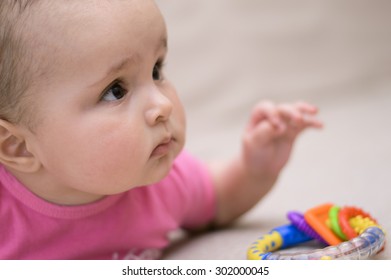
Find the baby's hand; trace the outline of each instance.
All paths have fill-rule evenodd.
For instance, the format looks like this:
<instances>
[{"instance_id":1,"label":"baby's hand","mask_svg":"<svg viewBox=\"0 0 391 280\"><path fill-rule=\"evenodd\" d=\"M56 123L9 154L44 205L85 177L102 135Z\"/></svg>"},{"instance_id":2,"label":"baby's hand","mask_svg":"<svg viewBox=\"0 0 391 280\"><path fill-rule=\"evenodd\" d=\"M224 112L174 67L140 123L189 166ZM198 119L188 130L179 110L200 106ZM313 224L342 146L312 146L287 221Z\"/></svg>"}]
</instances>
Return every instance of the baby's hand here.
<instances>
[{"instance_id":1,"label":"baby's hand","mask_svg":"<svg viewBox=\"0 0 391 280\"><path fill-rule=\"evenodd\" d=\"M321 128L323 125L316 117L318 110L315 106L303 102L299 102L292 104L276 104L269 102L261 102L254 107L251 116L250 121L243 137L243 159L250 175L261 178L276 178L285 165L289 158L294 141L299 133L308 127Z\"/></svg>"}]
</instances>

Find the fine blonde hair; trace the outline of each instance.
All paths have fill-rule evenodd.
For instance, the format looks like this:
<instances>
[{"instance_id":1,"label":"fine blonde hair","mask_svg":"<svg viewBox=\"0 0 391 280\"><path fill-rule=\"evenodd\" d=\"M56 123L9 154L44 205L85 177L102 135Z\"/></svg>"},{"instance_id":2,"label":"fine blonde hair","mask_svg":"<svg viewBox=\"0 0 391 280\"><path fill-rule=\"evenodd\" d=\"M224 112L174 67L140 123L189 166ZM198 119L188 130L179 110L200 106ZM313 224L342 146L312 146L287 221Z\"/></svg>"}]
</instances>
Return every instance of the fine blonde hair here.
<instances>
[{"instance_id":1,"label":"fine blonde hair","mask_svg":"<svg viewBox=\"0 0 391 280\"><path fill-rule=\"evenodd\" d=\"M32 53L23 35L29 27L26 23L26 18L28 17L29 9L37 0L1 0L0 3L0 119L8 121L12 123L28 122L31 118L27 113L29 106L25 93L31 82L33 70Z\"/></svg>"}]
</instances>

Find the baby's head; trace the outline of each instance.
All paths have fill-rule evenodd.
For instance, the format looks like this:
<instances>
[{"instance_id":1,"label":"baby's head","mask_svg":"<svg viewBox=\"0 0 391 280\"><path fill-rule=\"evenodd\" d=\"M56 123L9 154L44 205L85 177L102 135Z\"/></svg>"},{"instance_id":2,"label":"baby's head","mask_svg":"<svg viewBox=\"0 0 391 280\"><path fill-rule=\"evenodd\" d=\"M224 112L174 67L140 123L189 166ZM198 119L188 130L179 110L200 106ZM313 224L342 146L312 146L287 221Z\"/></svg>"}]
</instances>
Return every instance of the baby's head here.
<instances>
[{"instance_id":1,"label":"baby's head","mask_svg":"<svg viewBox=\"0 0 391 280\"><path fill-rule=\"evenodd\" d=\"M27 120L21 116L24 116L22 108L27 107L23 103L22 98L27 86L32 81L28 81L28 77L33 76L26 73L31 71L30 55L27 55L28 47L23 41L24 37L20 35L28 27L23 24L24 11L27 10L28 4L34 1L0 1L0 94L0 118L15 123Z\"/></svg>"},{"instance_id":2,"label":"baby's head","mask_svg":"<svg viewBox=\"0 0 391 280\"><path fill-rule=\"evenodd\" d=\"M163 74L162 69L167 50L167 37L164 21L154 2L149 0L82 0L2 0L0 7L0 162L32 191L50 201L68 204L82 203L102 195L118 193L133 187L148 184L162 179L170 169L173 160L183 147L185 139L185 119L182 106L173 87Z\"/></svg>"}]
</instances>

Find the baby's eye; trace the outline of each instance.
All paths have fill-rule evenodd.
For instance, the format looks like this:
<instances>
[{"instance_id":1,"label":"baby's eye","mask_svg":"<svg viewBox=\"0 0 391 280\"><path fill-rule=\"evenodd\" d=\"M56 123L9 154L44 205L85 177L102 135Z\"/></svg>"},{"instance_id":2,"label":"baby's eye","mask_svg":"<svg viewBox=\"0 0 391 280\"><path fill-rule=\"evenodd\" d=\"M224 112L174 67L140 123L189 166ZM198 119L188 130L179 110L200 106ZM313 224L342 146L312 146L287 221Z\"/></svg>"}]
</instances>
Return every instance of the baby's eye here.
<instances>
[{"instance_id":1,"label":"baby's eye","mask_svg":"<svg viewBox=\"0 0 391 280\"><path fill-rule=\"evenodd\" d=\"M101 100L104 101L108 102L112 101L116 101L121 99L127 94L127 90L122 87L119 82L116 82L110 86L104 93L102 96Z\"/></svg>"},{"instance_id":2,"label":"baby's eye","mask_svg":"<svg viewBox=\"0 0 391 280\"><path fill-rule=\"evenodd\" d=\"M161 73L163 65L161 64L164 64L160 61L156 62L156 63L153 68L152 74L153 80L160 80L162 79L162 75Z\"/></svg>"}]
</instances>

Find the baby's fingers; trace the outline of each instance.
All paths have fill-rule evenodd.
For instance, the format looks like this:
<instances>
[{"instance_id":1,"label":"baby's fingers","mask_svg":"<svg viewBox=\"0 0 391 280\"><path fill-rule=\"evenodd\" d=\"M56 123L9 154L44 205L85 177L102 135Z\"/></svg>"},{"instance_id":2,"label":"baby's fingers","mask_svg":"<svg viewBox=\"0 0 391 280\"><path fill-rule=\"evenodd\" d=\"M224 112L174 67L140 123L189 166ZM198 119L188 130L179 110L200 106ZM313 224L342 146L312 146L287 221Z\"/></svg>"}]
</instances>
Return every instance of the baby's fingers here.
<instances>
[{"instance_id":1,"label":"baby's fingers","mask_svg":"<svg viewBox=\"0 0 391 280\"><path fill-rule=\"evenodd\" d=\"M257 105L253 110L251 119L250 124L250 129L254 129L261 123L265 121L269 122L274 129L280 129L283 124L280 118L280 115L276 106L276 105L270 102L262 102Z\"/></svg>"},{"instance_id":2,"label":"baby's fingers","mask_svg":"<svg viewBox=\"0 0 391 280\"><path fill-rule=\"evenodd\" d=\"M305 102L297 102L296 105L296 107L300 110L303 115L303 118L306 124L313 127L318 128L322 128L323 126L323 122L320 121L316 116L316 114L319 112L318 107L315 106Z\"/></svg>"},{"instance_id":3,"label":"baby's fingers","mask_svg":"<svg viewBox=\"0 0 391 280\"><path fill-rule=\"evenodd\" d=\"M304 125L304 118L302 112L297 108L296 107L289 104L283 104L279 106L279 113L282 118L288 126L301 127Z\"/></svg>"},{"instance_id":4,"label":"baby's fingers","mask_svg":"<svg viewBox=\"0 0 391 280\"><path fill-rule=\"evenodd\" d=\"M280 105L280 113L287 123L287 125L293 127L297 128L302 129L306 127L312 127L319 128L323 127L323 123L317 119L316 115L318 111L318 108L314 106L303 102L299 102L293 105L287 104Z\"/></svg>"},{"instance_id":5,"label":"baby's fingers","mask_svg":"<svg viewBox=\"0 0 391 280\"><path fill-rule=\"evenodd\" d=\"M294 105L297 109L303 113L312 114L316 114L318 111L318 107L315 106L306 102L305 102L299 101L301 102L296 102Z\"/></svg>"},{"instance_id":6,"label":"baby's fingers","mask_svg":"<svg viewBox=\"0 0 391 280\"><path fill-rule=\"evenodd\" d=\"M305 114L304 116L303 114L303 120L306 126L310 126L316 128L322 128L323 126L323 122L322 122L314 115L309 114Z\"/></svg>"}]
</instances>

